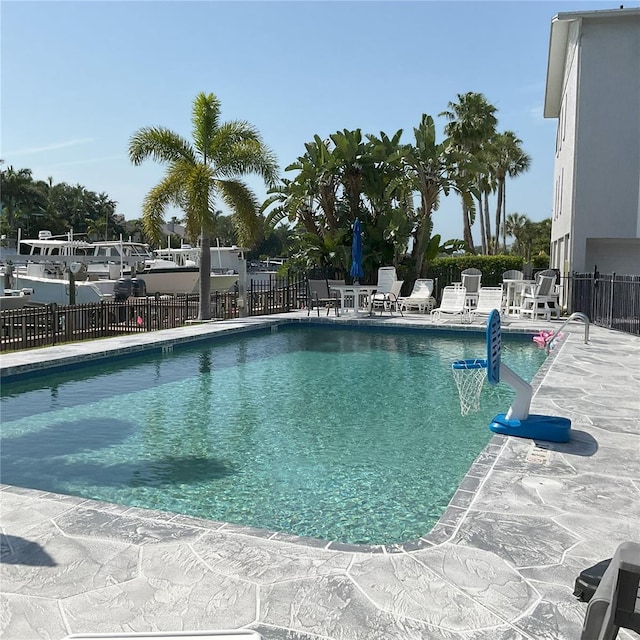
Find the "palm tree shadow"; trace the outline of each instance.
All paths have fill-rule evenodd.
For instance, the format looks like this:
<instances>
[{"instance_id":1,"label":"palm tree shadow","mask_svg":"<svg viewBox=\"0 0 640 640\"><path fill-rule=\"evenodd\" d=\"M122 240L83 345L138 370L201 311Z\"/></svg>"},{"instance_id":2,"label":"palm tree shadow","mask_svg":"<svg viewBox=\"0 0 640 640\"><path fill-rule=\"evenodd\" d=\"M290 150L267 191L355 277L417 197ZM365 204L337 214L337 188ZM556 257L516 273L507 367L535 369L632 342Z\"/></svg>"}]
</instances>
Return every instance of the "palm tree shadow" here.
<instances>
[{"instance_id":1,"label":"palm tree shadow","mask_svg":"<svg viewBox=\"0 0 640 640\"><path fill-rule=\"evenodd\" d=\"M27 458L33 457L33 451L45 451L48 458L101 449L123 441L135 431L136 425L132 422L113 419L95 419L90 419L59 422L33 433L28 432L15 437L4 437L2 444L2 455L7 460L16 460L22 457Z\"/></svg>"},{"instance_id":2,"label":"palm tree shadow","mask_svg":"<svg viewBox=\"0 0 640 640\"><path fill-rule=\"evenodd\" d=\"M70 485L78 487L152 488L202 484L236 474L237 470L231 465L219 459L206 457L188 456L186 457L170 457L113 464L104 464L89 462L76 462L64 463L57 459L37 460L37 472L25 478L22 467L24 460L13 463L8 459L3 465L3 481L8 483L40 490L68 494ZM74 495L86 495L83 490L72 491Z\"/></svg>"},{"instance_id":3,"label":"palm tree shadow","mask_svg":"<svg viewBox=\"0 0 640 640\"><path fill-rule=\"evenodd\" d=\"M122 487L154 487L171 486L183 484L199 484L226 477L237 473L233 467L218 459L214 458L192 456L182 457L170 457L104 466L90 463L75 463L65 466L64 475L66 479L79 480L103 486Z\"/></svg>"},{"instance_id":4,"label":"palm tree shadow","mask_svg":"<svg viewBox=\"0 0 640 640\"><path fill-rule=\"evenodd\" d=\"M3 564L15 564L31 566L44 566L51 567L56 566L56 563L40 544L20 537L6 534L0 534L0 558Z\"/></svg>"}]
</instances>

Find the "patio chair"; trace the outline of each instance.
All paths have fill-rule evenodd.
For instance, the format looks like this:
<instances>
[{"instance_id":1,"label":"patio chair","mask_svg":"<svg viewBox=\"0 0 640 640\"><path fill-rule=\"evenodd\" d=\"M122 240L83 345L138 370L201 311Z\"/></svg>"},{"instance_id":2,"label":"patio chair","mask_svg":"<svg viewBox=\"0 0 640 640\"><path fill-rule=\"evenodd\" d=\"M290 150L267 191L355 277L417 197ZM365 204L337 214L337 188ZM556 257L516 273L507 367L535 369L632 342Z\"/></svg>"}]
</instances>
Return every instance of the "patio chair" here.
<instances>
[{"instance_id":1,"label":"patio chair","mask_svg":"<svg viewBox=\"0 0 640 640\"><path fill-rule=\"evenodd\" d=\"M537 283L526 288L523 292L521 300L520 317L530 316L532 320L536 320L539 316L550 321L552 314L559 319L559 309L555 303L556 299L554 288L556 276L540 276Z\"/></svg>"},{"instance_id":2,"label":"patio chair","mask_svg":"<svg viewBox=\"0 0 640 640\"><path fill-rule=\"evenodd\" d=\"M397 281L397 275L395 267L391 266L387 266L378 268L378 276L377 280L376 293L387 293L391 291L392 284Z\"/></svg>"},{"instance_id":3,"label":"patio chair","mask_svg":"<svg viewBox=\"0 0 640 640\"><path fill-rule=\"evenodd\" d=\"M524 280L524 273L519 270L513 269L505 271L502 275L502 280Z\"/></svg>"},{"instance_id":4,"label":"patio chair","mask_svg":"<svg viewBox=\"0 0 640 640\"><path fill-rule=\"evenodd\" d=\"M404 281L399 281L397 280L392 283L390 292L384 293L377 293L373 294L371 302L371 312L378 308L379 308L382 316L383 311L388 311L392 314L394 309L400 312L401 316L403 316L402 308L400 307L398 303L400 291Z\"/></svg>"},{"instance_id":5,"label":"patio chair","mask_svg":"<svg viewBox=\"0 0 640 640\"><path fill-rule=\"evenodd\" d=\"M391 266L381 267L378 270L378 275L376 288L376 292L372 294L370 304L372 309L377 302L384 302L386 296L391 290L393 283L397 281L397 275L395 267Z\"/></svg>"},{"instance_id":6,"label":"patio chair","mask_svg":"<svg viewBox=\"0 0 640 640\"><path fill-rule=\"evenodd\" d=\"M329 294L329 286L327 280L316 280L308 279L309 294L308 315L313 308L316 308L319 317L320 307L326 308L328 316L331 308L335 310L336 315L339 315L338 309L340 300L338 296Z\"/></svg>"},{"instance_id":7,"label":"patio chair","mask_svg":"<svg viewBox=\"0 0 640 640\"><path fill-rule=\"evenodd\" d=\"M519 291L514 281L524 281L524 275L523 271L513 269L505 271L502 275L503 306L507 314L513 314L519 311L520 304Z\"/></svg>"},{"instance_id":8,"label":"patio chair","mask_svg":"<svg viewBox=\"0 0 640 640\"><path fill-rule=\"evenodd\" d=\"M330 296L333 292L332 291L332 287L335 286L341 286L346 284L344 279L328 279L327 282L329 289Z\"/></svg>"},{"instance_id":9,"label":"patio chair","mask_svg":"<svg viewBox=\"0 0 640 640\"><path fill-rule=\"evenodd\" d=\"M545 276L551 276L557 279L558 275L557 271L554 269L546 269L541 271L540 271L535 274L535 278L536 282L538 282L540 277Z\"/></svg>"},{"instance_id":10,"label":"patio chair","mask_svg":"<svg viewBox=\"0 0 640 640\"><path fill-rule=\"evenodd\" d=\"M470 320L472 321L478 318L488 318L488 317L493 309L497 309L502 317L503 313L503 292L501 287L481 287L479 293L477 305L475 308L470 310Z\"/></svg>"},{"instance_id":11,"label":"patio chair","mask_svg":"<svg viewBox=\"0 0 640 640\"><path fill-rule=\"evenodd\" d=\"M558 283L559 272L554 269L546 269L535 274L535 280L537 284L542 276L549 276L555 278L554 285L548 303L551 311L551 315L558 318L560 317L560 306L559 302L560 294Z\"/></svg>"},{"instance_id":12,"label":"patio chair","mask_svg":"<svg viewBox=\"0 0 640 640\"><path fill-rule=\"evenodd\" d=\"M481 285L482 272L475 268L470 268L462 271L461 276L461 284L466 290L466 295L465 306L470 310L476 306L477 304L479 292Z\"/></svg>"},{"instance_id":13,"label":"patio chair","mask_svg":"<svg viewBox=\"0 0 640 640\"><path fill-rule=\"evenodd\" d=\"M409 310L417 308L420 313L424 313L432 310L435 304L435 298L433 297L434 281L431 279L417 279L414 284L413 289L410 295L398 298L398 302L401 310Z\"/></svg>"},{"instance_id":14,"label":"patio chair","mask_svg":"<svg viewBox=\"0 0 640 640\"><path fill-rule=\"evenodd\" d=\"M589 601L580 640L612 640L616 638L620 628L629 629L640 634L640 543L626 542L619 545L595 592Z\"/></svg>"},{"instance_id":15,"label":"patio chair","mask_svg":"<svg viewBox=\"0 0 640 640\"><path fill-rule=\"evenodd\" d=\"M465 287L459 286L446 286L443 290L442 298L439 307L431 311L431 318L435 320L443 320L442 316L445 315L456 317L457 315L463 321L468 318L468 310L465 303L466 299L466 291Z\"/></svg>"}]
</instances>

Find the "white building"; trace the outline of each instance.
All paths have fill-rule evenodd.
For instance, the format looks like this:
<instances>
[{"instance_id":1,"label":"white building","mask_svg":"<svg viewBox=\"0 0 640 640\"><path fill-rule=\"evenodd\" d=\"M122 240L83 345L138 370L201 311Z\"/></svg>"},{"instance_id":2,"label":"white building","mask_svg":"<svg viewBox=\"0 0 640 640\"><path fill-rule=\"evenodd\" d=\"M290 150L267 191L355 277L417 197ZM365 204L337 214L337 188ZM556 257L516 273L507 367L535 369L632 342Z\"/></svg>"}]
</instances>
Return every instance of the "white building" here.
<instances>
[{"instance_id":1,"label":"white building","mask_svg":"<svg viewBox=\"0 0 640 640\"><path fill-rule=\"evenodd\" d=\"M640 8L561 13L552 18L544 109L544 117L558 119L554 176L554 196L551 241L551 266L566 275L572 272L590 272L597 268L600 273L640 274Z\"/></svg>"}]
</instances>

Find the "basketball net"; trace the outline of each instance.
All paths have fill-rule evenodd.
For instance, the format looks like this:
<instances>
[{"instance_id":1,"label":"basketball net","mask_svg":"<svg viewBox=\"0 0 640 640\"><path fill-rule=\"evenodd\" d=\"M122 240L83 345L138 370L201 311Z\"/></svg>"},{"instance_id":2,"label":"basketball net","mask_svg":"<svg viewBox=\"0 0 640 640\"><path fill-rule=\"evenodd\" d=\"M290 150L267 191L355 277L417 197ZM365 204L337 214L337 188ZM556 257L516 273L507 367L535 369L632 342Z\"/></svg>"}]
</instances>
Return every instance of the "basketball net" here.
<instances>
[{"instance_id":1,"label":"basketball net","mask_svg":"<svg viewBox=\"0 0 640 640\"><path fill-rule=\"evenodd\" d=\"M486 360L477 359L473 360L460 360L453 363L452 368L454 379L459 393L461 410L461 415L466 415L479 410L481 393L486 376L487 364Z\"/></svg>"}]
</instances>

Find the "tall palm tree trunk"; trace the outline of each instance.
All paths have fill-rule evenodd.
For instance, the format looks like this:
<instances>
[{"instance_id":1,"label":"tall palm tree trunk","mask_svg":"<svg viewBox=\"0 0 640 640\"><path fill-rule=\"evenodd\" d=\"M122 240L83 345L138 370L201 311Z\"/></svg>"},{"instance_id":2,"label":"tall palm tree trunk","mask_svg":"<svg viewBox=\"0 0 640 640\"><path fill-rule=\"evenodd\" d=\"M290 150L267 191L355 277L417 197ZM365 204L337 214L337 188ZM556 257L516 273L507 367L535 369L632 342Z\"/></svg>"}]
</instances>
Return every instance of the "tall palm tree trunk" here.
<instances>
[{"instance_id":1,"label":"tall palm tree trunk","mask_svg":"<svg viewBox=\"0 0 640 640\"><path fill-rule=\"evenodd\" d=\"M211 280L210 276L211 270L211 263L210 240L209 236L205 233L203 228L201 235L200 277L200 294L199 315L198 319L202 321L206 321L211 319L211 310L210 306L211 290Z\"/></svg>"},{"instance_id":2,"label":"tall palm tree trunk","mask_svg":"<svg viewBox=\"0 0 640 640\"><path fill-rule=\"evenodd\" d=\"M478 198L478 213L480 222L481 244L481 250L483 255L487 255L487 246L485 228L485 220L483 206L482 195L480 194Z\"/></svg>"},{"instance_id":3,"label":"tall palm tree trunk","mask_svg":"<svg viewBox=\"0 0 640 640\"><path fill-rule=\"evenodd\" d=\"M472 234L471 227L470 214L468 206L463 202L463 240L467 246L467 250L471 253L475 254L475 249Z\"/></svg>"},{"instance_id":4,"label":"tall palm tree trunk","mask_svg":"<svg viewBox=\"0 0 640 640\"><path fill-rule=\"evenodd\" d=\"M502 228L503 250L506 255L507 250L506 243L506 217L507 213L506 204L506 180L503 189L503 195L502 218L502 222L503 220ZM497 233L498 236L498 230Z\"/></svg>"},{"instance_id":5,"label":"tall palm tree trunk","mask_svg":"<svg viewBox=\"0 0 640 640\"><path fill-rule=\"evenodd\" d=\"M496 236L495 237L495 249L494 253L498 253L499 247L500 234L502 215L502 204L503 200L504 180L503 178L498 178L497 199L495 221L496 226L495 227Z\"/></svg>"},{"instance_id":6,"label":"tall palm tree trunk","mask_svg":"<svg viewBox=\"0 0 640 640\"><path fill-rule=\"evenodd\" d=\"M489 194L489 190L485 189L483 194L484 200L485 231L486 235L487 254L491 254L491 226L490 221Z\"/></svg>"}]
</instances>

